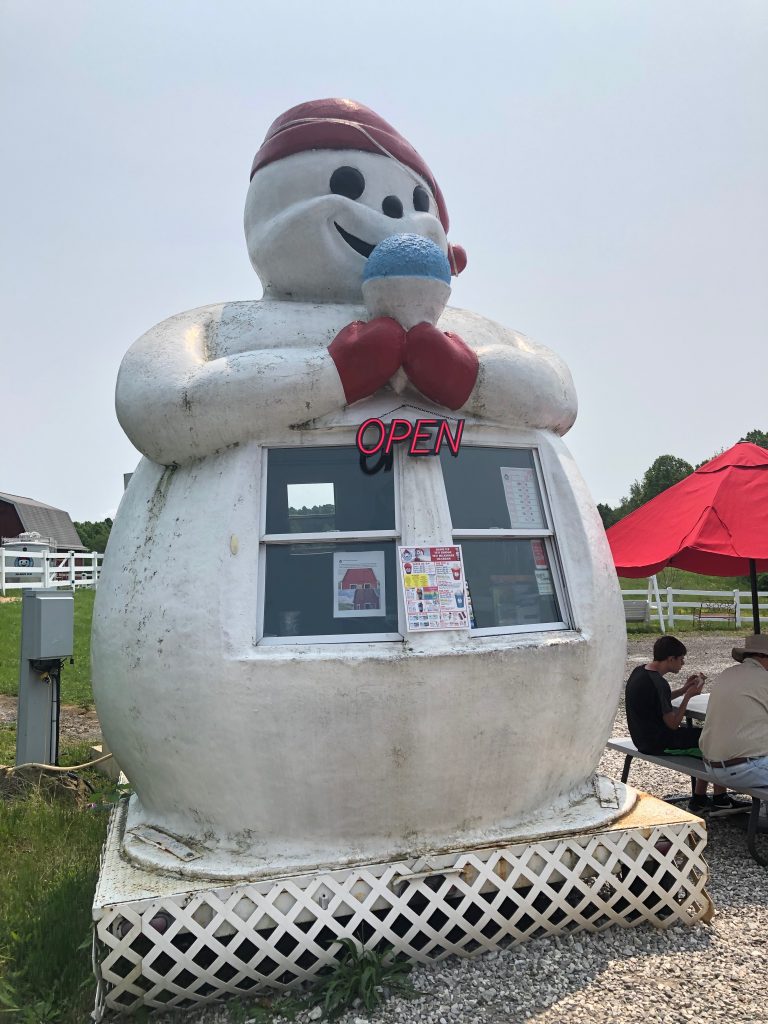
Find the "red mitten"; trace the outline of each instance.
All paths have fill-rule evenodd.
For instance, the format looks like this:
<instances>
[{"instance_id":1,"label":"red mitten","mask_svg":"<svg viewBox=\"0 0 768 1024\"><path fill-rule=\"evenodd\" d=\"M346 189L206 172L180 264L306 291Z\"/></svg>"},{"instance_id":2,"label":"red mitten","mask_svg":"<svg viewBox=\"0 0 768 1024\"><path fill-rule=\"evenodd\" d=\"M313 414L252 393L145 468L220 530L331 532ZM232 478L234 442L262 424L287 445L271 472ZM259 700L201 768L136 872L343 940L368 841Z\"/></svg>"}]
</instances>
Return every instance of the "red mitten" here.
<instances>
[{"instance_id":1,"label":"red mitten","mask_svg":"<svg viewBox=\"0 0 768 1024\"><path fill-rule=\"evenodd\" d=\"M387 383L402 365L405 345L405 331L397 321L388 317L379 317L368 322L356 321L343 328L329 345L328 351L336 366L344 391L347 403L351 404L374 393Z\"/></svg>"},{"instance_id":2,"label":"red mitten","mask_svg":"<svg viewBox=\"0 0 768 1024\"><path fill-rule=\"evenodd\" d=\"M474 387L478 373L479 361L477 356L457 334L443 332L426 322L417 325L407 332L403 367L410 380L423 395L438 404L453 410L459 409L468 399Z\"/></svg>"}]
</instances>

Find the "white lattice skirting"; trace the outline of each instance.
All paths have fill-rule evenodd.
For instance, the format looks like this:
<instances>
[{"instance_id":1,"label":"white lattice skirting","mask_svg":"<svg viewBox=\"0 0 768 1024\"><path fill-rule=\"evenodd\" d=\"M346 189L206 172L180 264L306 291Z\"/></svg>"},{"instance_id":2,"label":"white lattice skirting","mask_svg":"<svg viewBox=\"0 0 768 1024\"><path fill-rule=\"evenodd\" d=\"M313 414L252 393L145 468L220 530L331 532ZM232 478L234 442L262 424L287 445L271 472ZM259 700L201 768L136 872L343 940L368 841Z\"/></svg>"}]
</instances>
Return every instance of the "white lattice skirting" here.
<instances>
[{"instance_id":1,"label":"white lattice skirting","mask_svg":"<svg viewBox=\"0 0 768 1024\"><path fill-rule=\"evenodd\" d=\"M353 936L366 946L414 961L430 962L452 955L473 955L550 934L582 930L599 931L616 924L629 928L645 921L662 928L708 918L712 909L705 887L707 871L703 856L707 833L701 820L642 794L632 812L600 831L433 856L415 861L373 865L229 886L152 875L119 861L119 842L124 806L113 815L94 906L94 963L98 984L95 1020L143 1006L185 1008L233 994L293 988L311 980L339 955L339 937Z\"/></svg>"}]
</instances>

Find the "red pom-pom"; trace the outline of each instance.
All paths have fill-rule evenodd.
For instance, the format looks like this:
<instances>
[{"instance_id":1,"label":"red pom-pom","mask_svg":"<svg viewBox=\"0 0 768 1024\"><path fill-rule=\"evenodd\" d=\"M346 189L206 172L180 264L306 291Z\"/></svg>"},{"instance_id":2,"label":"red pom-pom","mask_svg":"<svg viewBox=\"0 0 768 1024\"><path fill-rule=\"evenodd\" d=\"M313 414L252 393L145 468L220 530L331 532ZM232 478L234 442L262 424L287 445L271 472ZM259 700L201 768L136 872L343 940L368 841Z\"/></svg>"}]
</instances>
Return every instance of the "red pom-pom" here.
<instances>
[{"instance_id":1,"label":"red pom-pom","mask_svg":"<svg viewBox=\"0 0 768 1024\"><path fill-rule=\"evenodd\" d=\"M465 250L462 246L458 245L449 244L448 249L448 257L452 275L457 276L466 268L467 262L467 255Z\"/></svg>"}]
</instances>

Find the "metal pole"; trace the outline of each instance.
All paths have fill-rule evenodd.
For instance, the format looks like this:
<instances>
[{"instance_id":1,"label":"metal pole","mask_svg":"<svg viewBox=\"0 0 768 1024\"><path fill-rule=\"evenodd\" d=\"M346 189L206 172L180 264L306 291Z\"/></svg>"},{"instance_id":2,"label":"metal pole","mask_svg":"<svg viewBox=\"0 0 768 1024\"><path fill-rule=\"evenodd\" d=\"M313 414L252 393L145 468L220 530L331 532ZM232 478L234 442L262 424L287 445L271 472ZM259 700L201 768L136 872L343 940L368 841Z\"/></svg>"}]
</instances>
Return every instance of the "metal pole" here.
<instances>
[{"instance_id":1,"label":"metal pole","mask_svg":"<svg viewBox=\"0 0 768 1024\"><path fill-rule=\"evenodd\" d=\"M754 559L749 559L750 571L750 578L752 598L754 635L760 634L760 619L758 603L757 575L756 570L756 563Z\"/></svg>"}]
</instances>

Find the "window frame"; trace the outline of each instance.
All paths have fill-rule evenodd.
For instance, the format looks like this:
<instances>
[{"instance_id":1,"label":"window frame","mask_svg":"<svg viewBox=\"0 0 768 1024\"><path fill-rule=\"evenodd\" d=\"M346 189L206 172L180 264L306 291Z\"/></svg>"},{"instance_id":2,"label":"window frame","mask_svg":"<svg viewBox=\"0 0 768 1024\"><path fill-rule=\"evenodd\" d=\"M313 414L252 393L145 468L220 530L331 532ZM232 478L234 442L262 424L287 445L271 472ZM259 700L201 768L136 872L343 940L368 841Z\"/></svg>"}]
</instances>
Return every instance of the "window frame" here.
<instances>
[{"instance_id":1,"label":"window frame","mask_svg":"<svg viewBox=\"0 0 768 1024\"><path fill-rule=\"evenodd\" d=\"M381 642L389 643L403 642L401 601L398 589L396 600L398 632L345 633L278 637L264 637L264 622L266 606L266 572L267 550L269 546L320 543L338 543L349 544L381 541L397 543L400 537L400 475L398 461L401 453L396 452L391 471L393 476L394 529L361 531L338 531L266 534L267 512L267 497L269 481L268 464L270 450L301 450L350 449L349 441L334 443L325 443L313 446L279 443L263 446L262 450L257 597L257 631L256 646L317 645ZM399 580L395 579L389 585L399 587Z\"/></svg>"},{"instance_id":2,"label":"window frame","mask_svg":"<svg viewBox=\"0 0 768 1024\"><path fill-rule=\"evenodd\" d=\"M540 539L544 543L556 598L561 615L561 620L551 622L469 628L469 637L476 637L545 632L562 632L573 628L573 617L565 586L565 580L558 548L551 507L545 482L539 450L535 445L467 441L462 444L462 451L472 448L485 448L527 451L531 453L545 524L542 529L496 528L479 529L455 527L446 487L446 497L451 524L451 535L454 544L461 545L463 540L511 540ZM471 597L465 562L465 578L468 592Z\"/></svg>"}]
</instances>

